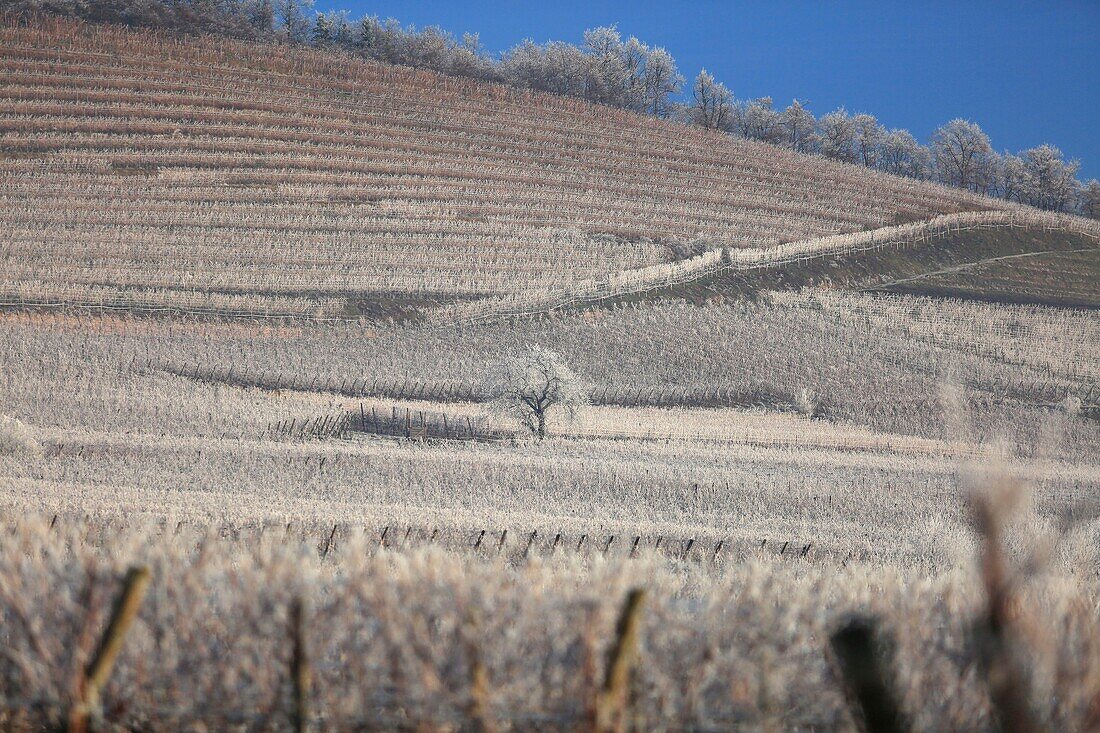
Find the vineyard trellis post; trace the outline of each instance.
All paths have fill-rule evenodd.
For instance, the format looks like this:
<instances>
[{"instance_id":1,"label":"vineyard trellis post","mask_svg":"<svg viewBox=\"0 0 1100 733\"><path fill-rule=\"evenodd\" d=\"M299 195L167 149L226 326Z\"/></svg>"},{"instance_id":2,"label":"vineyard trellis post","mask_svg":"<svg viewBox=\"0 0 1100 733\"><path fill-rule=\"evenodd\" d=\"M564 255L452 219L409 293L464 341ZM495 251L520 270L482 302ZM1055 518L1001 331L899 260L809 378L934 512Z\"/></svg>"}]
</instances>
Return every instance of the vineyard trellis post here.
<instances>
[{"instance_id":1,"label":"vineyard trellis post","mask_svg":"<svg viewBox=\"0 0 1100 733\"><path fill-rule=\"evenodd\" d=\"M629 713L630 702L628 689L636 661L640 620L645 598L645 589L634 588L628 594L623 604L616 626L614 641L608 653L604 682L597 696L596 713L596 732L601 733L612 733L625 728L623 724Z\"/></svg>"},{"instance_id":2,"label":"vineyard trellis post","mask_svg":"<svg viewBox=\"0 0 1100 733\"><path fill-rule=\"evenodd\" d=\"M859 728L866 733L907 733L908 726L891 683L887 659L883 658L883 644L878 640L881 634L872 618L854 617L837 629L829 638L833 661L842 680L852 717Z\"/></svg>"},{"instance_id":3,"label":"vineyard trellis post","mask_svg":"<svg viewBox=\"0 0 1100 733\"><path fill-rule=\"evenodd\" d=\"M67 729L70 733L83 733L88 730L89 720L100 714L101 694L108 681L115 662L121 650L127 633L137 615L150 581L150 570L143 566L134 566L129 569L123 581L123 587L114 604L107 626L91 660L85 668L79 683L76 700L69 714Z\"/></svg>"},{"instance_id":4,"label":"vineyard trellis post","mask_svg":"<svg viewBox=\"0 0 1100 733\"><path fill-rule=\"evenodd\" d=\"M294 597L289 608L289 621L292 646L291 652L290 671L293 694L290 718L292 730L296 733L305 733L310 730L310 714L311 669L305 642L305 603L300 597Z\"/></svg>"}]
</instances>

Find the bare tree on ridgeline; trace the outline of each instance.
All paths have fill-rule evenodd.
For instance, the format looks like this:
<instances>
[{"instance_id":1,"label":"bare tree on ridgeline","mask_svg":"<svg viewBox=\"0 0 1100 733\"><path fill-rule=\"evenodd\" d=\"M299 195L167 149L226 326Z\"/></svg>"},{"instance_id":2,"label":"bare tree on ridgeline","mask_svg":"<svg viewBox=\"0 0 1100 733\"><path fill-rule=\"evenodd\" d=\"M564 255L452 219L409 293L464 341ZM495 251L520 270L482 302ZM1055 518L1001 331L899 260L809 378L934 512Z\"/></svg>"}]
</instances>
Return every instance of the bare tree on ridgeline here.
<instances>
[{"instance_id":1,"label":"bare tree on ridgeline","mask_svg":"<svg viewBox=\"0 0 1100 733\"><path fill-rule=\"evenodd\" d=\"M693 85L693 102L689 110L692 122L707 129L726 130L731 126L734 103L733 95L725 85L718 81L704 69L697 76Z\"/></svg>"},{"instance_id":2,"label":"bare tree on ridgeline","mask_svg":"<svg viewBox=\"0 0 1100 733\"><path fill-rule=\"evenodd\" d=\"M815 152L820 144L820 138L816 131L816 121L813 115L799 100L795 99L780 116L779 122L782 135L781 144L795 151L807 153Z\"/></svg>"},{"instance_id":3,"label":"bare tree on ridgeline","mask_svg":"<svg viewBox=\"0 0 1100 733\"><path fill-rule=\"evenodd\" d=\"M941 181L950 185L979 192L986 192L986 183L990 177L990 169L994 161L994 154L988 137L977 124L963 119L954 119L936 130L932 138L932 150L937 173Z\"/></svg>"}]
</instances>

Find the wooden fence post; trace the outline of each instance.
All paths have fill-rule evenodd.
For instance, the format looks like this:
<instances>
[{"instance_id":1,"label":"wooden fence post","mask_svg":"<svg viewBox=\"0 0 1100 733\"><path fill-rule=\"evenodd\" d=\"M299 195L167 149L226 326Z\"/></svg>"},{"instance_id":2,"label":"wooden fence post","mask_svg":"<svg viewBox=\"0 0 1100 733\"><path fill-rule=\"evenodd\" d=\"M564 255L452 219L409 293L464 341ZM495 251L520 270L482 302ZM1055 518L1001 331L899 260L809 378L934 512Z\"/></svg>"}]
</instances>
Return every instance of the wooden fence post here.
<instances>
[{"instance_id":1,"label":"wooden fence post","mask_svg":"<svg viewBox=\"0 0 1100 733\"><path fill-rule=\"evenodd\" d=\"M611 733L624 728L623 724L629 709L628 686L636 659L638 630L645 593L644 589L636 588L629 592L621 610L616 627L616 637L608 653L604 683L597 697L596 714L596 729L598 733Z\"/></svg>"},{"instance_id":2,"label":"wooden fence post","mask_svg":"<svg viewBox=\"0 0 1100 733\"><path fill-rule=\"evenodd\" d=\"M857 617L850 620L830 636L830 644L839 673L843 681L851 712L857 726L866 733L904 733L908 728L892 688L888 672L876 648L876 632L874 623L870 618Z\"/></svg>"},{"instance_id":3,"label":"wooden fence post","mask_svg":"<svg viewBox=\"0 0 1100 733\"><path fill-rule=\"evenodd\" d=\"M533 544L537 535L537 531L532 531L529 537L524 553L524 558L528 557Z\"/></svg>"},{"instance_id":4,"label":"wooden fence post","mask_svg":"<svg viewBox=\"0 0 1100 733\"><path fill-rule=\"evenodd\" d=\"M476 612L472 610L468 613L465 646L470 673L470 700L467 711L474 733L495 733L497 728L490 712L489 690L490 682L480 649L475 638L480 626Z\"/></svg>"},{"instance_id":5,"label":"wooden fence post","mask_svg":"<svg viewBox=\"0 0 1100 733\"><path fill-rule=\"evenodd\" d=\"M334 543L334 539L337 529L338 525L334 524L331 532L325 544L321 557L322 560L326 558L332 548Z\"/></svg>"},{"instance_id":6,"label":"wooden fence post","mask_svg":"<svg viewBox=\"0 0 1100 733\"><path fill-rule=\"evenodd\" d=\"M107 627L91 660L85 668L79 685L78 698L70 712L67 729L71 733L84 733L88 728L88 719L99 712L101 694L109 679L113 666L122 647L125 636L136 617L150 581L150 573L147 567L136 566L129 569L124 579L122 591L116 599Z\"/></svg>"},{"instance_id":7,"label":"wooden fence post","mask_svg":"<svg viewBox=\"0 0 1100 733\"><path fill-rule=\"evenodd\" d=\"M310 717L309 702L311 682L311 670L304 637L305 617L304 605L301 598L295 597L290 606L289 613L290 630L292 642L292 651L290 669L293 692L291 716L291 728L296 733L304 733L310 729L309 722Z\"/></svg>"}]
</instances>

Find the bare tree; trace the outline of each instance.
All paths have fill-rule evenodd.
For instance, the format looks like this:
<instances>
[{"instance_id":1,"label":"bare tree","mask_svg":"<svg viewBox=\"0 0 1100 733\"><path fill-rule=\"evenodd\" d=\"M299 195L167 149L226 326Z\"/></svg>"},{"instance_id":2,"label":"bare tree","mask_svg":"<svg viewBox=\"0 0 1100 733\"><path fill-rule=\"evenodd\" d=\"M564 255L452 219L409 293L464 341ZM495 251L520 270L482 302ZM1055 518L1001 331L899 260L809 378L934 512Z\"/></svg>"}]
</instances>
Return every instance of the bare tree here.
<instances>
[{"instance_id":1,"label":"bare tree","mask_svg":"<svg viewBox=\"0 0 1100 733\"><path fill-rule=\"evenodd\" d=\"M733 107L733 95L721 82L717 82L704 68L696 78L693 87L694 100L690 110L691 118L694 123L708 129L726 130L730 126Z\"/></svg>"},{"instance_id":2,"label":"bare tree","mask_svg":"<svg viewBox=\"0 0 1100 733\"><path fill-rule=\"evenodd\" d=\"M588 73L586 81L585 96L591 101L612 105L623 106L629 74L625 59L625 46L615 26L594 28L584 31L584 47L588 60Z\"/></svg>"},{"instance_id":3,"label":"bare tree","mask_svg":"<svg viewBox=\"0 0 1100 733\"><path fill-rule=\"evenodd\" d=\"M863 113L855 115L852 119L854 130L854 143L856 160L866 167L875 168L879 166L882 145L886 136L886 131L873 115Z\"/></svg>"},{"instance_id":4,"label":"bare tree","mask_svg":"<svg viewBox=\"0 0 1100 733\"><path fill-rule=\"evenodd\" d=\"M855 149L855 126L852 118L845 109L841 108L822 117L818 124L821 141L821 153L828 157L847 162L854 162L856 158Z\"/></svg>"},{"instance_id":5,"label":"bare tree","mask_svg":"<svg viewBox=\"0 0 1100 733\"><path fill-rule=\"evenodd\" d=\"M294 43L304 43L310 39L312 24L309 17L313 4L313 0L276 0L275 10L279 25L279 30L282 36L287 40Z\"/></svg>"},{"instance_id":6,"label":"bare tree","mask_svg":"<svg viewBox=\"0 0 1100 733\"><path fill-rule=\"evenodd\" d=\"M554 351L535 345L502 359L489 370L484 386L484 393L499 410L514 417L540 440L547 435L547 414L559 407L572 417L577 408L588 403L588 392L576 375Z\"/></svg>"},{"instance_id":7,"label":"bare tree","mask_svg":"<svg viewBox=\"0 0 1100 733\"><path fill-rule=\"evenodd\" d=\"M1081 164L1077 161L1064 161L1062 151L1051 145L1045 144L1023 152L1023 166L1026 185L1026 202L1041 208L1059 212L1071 210L1076 202L1080 183L1075 179Z\"/></svg>"},{"instance_id":8,"label":"bare tree","mask_svg":"<svg viewBox=\"0 0 1100 733\"><path fill-rule=\"evenodd\" d=\"M779 122L782 133L782 145L796 151L809 153L817 150L820 143L820 139L816 132L816 121L813 115L802 104L799 100L795 99L789 107L781 114Z\"/></svg>"},{"instance_id":9,"label":"bare tree","mask_svg":"<svg viewBox=\"0 0 1100 733\"><path fill-rule=\"evenodd\" d=\"M1083 185L1079 197L1078 210L1081 215L1096 219L1100 219L1100 181L1092 179Z\"/></svg>"},{"instance_id":10,"label":"bare tree","mask_svg":"<svg viewBox=\"0 0 1100 733\"><path fill-rule=\"evenodd\" d=\"M574 96L583 96L585 89L585 81L587 60L582 50L571 44L561 41L552 41L546 45L545 52L547 79L548 86L547 91Z\"/></svg>"},{"instance_id":11,"label":"bare tree","mask_svg":"<svg viewBox=\"0 0 1100 733\"><path fill-rule=\"evenodd\" d=\"M501 72L506 82L510 85L546 91L548 89L545 50L530 39L526 39L504 53L501 58Z\"/></svg>"},{"instance_id":12,"label":"bare tree","mask_svg":"<svg viewBox=\"0 0 1100 733\"><path fill-rule=\"evenodd\" d=\"M482 46L479 33L463 33L460 44L452 49L449 73L460 76L484 80L500 80L501 76L494 60Z\"/></svg>"},{"instance_id":13,"label":"bare tree","mask_svg":"<svg viewBox=\"0 0 1100 733\"><path fill-rule=\"evenodd\" d=\"M763 97L735 107L735 127L738 133L745 138L773 143L779 143L784 135L780 123L780 114L773 108L773 100L769 97Z\"/></svg>"},{"instance_id":14,"label":"bare tree","mask_svg":"<svg viewBox=\"0 0 1100 733\"><path fill-rule=\"evenodd\" d=\"M646 110L649 114L658 117L668 117L670 110L669 96L679 92L684 82L684 78L679 73L673 57L664 48L653 48L645 60L644 77L644 90Z\"/></svg>"},{"instance_id":15,"label":"bare tree","mask_svg":"<svg viewBox=\"0 0 1100 733\"><path fill-rule=\"evenodd\" d=\"M640 112L647 110L647 105L645 81L645 68L650 52L650 48L636 38L632 36L623 44L621 52L621 64L623 75L619 104L624 107Z\"/></svg>"},{"instance_id":16,"label":"bare tree","mask_svg":"<svg viewBox=\"0 0 1100 733\"><path fill-rule=\"evenodd\" d=\"M949 185L981 192L986 192L993 161L993 152L988 137L977 124L961 119L954 119L936 130L932 138L932 146L936 170L941 180Z\"/></svg>"},{"instance_id":17,"label":"bare tree","mask_svg":"<svg viewBox=\"0 0 1100 733\"><path fill-rule=\"evenodd\" d=\"M919 179L928 179L931 174L931 153L926 147L919 144L912 134L905 130L892 130L884 136L882 141L879 162L879 167L886 172Z\"/></svg>"},{"instance_id":18,"label":"bare tree","mask_svg":"<svg viewBox=\"0 0 1100 733\"><path fill-rule=\"evenodd\" d=\"M541 46L530 40L526 40L502 55L499 67L499 74L508 84L559 94L583 98L596 91L597 85L602 90L601 83L593 77L592 60L583 50L571 44L559 41L553 41Z\"/></svg>"},{"instance_id":19,"label":"bare tree","mask_svg":"<svg viewBox=\"0 0 1100 733\"><path fill-rule=\"evenodd\" d=\"M995 194L1010 201L1027 201L1027 173L1024 161L1021 157L1007 152L998 159Z\"/></svg>"}]
</instances>

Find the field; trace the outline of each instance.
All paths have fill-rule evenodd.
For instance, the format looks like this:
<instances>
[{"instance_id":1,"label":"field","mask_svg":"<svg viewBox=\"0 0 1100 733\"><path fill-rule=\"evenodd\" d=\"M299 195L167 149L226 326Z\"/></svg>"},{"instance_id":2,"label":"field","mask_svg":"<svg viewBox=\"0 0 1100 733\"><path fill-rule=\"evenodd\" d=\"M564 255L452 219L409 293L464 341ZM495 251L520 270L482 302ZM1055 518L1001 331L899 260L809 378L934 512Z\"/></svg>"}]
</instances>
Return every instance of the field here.
<instances>
[{"instance_id":1,"label":"field","mask_svg":"<svg viewBox=\"0 0 1100 733\"><path fill-rule=\"evenodd\" d=\"M516 729L584 727L621 597L638 584L651 591L641 646L643 661L632 695L639 728L846 729L844 701L819 640L850 611L876 612L897 641L901 690L921 729L988 727L993 713L979 683L967 676L965 617L982 608L972 574L977 550L964 477L990 471L1027 482L1031 501L1013 526L1013 557L1059 536L1067 516L1077 520L1026 592L1036 617L1066 625L1067 635L1053 649L1036 639L1037 669L1084 696L1096 679L1080 645L1095 644L1096 530L1089 508L1100 485L1100 423L1095 396L1098 322L1087 312L821 291L725 305L653 303L532 320L460 326L396 325L376 328L321 322L274 325L32 313L7 315L0 324L6 368L0 392L7 410L32 426L42 451L3 459L5 509L18 517L0 559L7 612L34 619L38 634L7 636L25 667L5 678L5 698L19 709L63 710L67 699L65 635L51 632L41 654L30 647L49 627L81 639L105 610L113 578L131 561L153 567L155 604L129 642L106 698L119 722L138 715L157 728L249 722L261 728L288 726L286 607L296 595L310 599L318 726L446 730L468 718L477 688L465 667L472 647L484 658L493 724ZM408 440L353 431L330 439L271 433L280 422L373 409L483 416L479 403L430 397L460 392L498 354L525 340L554 343L608 399L561 423L547 442L499 435L495 440ZM1055 728L1085 730L1087 700L1061 697L1052 709L1039 691L1035 705ZM796 409L802 387L820 394L826 417L809 418ZM296 376L297 388L247 385L271 373ZM183 628L191 639L218 638L234 656L180 639ZM353 378L370 373L372 394L350 395ZM46 618L35 593L65 598ZM1089 397L1067 413L1065 396ZM943 392L953 374L962 396ZM734 394L738 405L707 404Z\"/></svg>"},{"instance_id":2,"label":"field","mask_svg":"<svg viewBox=\"0 0 1100 733\"><path fill-rule=\"evenodd\" d=\"M1100 317L1100 230L1093 224L569 100L294 49L42 20L0 28L0 296L0 730L54 730L87 712L93 728L125 730L497 730L833 731L859 726L833 634L854 615L873 619L892 688L912 730L1009 730L1006 704L1015 699L1038 730L1094 731L1100 720ZM551 412L548 437L538 440L487 398L494 367L535 344L554 350L590 398L573 413ZM151 580L130 630L113 637L123 579L129 567L149 569ZM102 639L125 638L116 663L98 687ZM646 593L636 615L619 613L636 589Z\"/></svg>"},{"instance_id":3,"label":"field","mask_svg":"<svg viewBox=\"0 0 1100 733\"><path fill-rule=\"evenodd\" d=\"M479 650L489 681L486 704L494 724L521 729L583 727L621 594L637 584L649 588L643 658L633 695L638 727L845 728L848 724L836 679L816 641L848 611L878 612L897 639L901 688L922 729L986 727L991 714L980 685L967 680L964 619L981 608L971 569L976 551L959 466L992 466L1029 482L1032 502L1016 526L1015 552L1056 533L1064 515L1087 506L1100 484L1100 424L1085 407L1075 415L1028 398L1049 389L1083 394L1097 377L1097 321L1081 312L823 292L751 304L634 306L542 320L453 327L399 326L373 331L340 323L245 324L37 314L3 318L3 405L32 424L42 452L4 458L4 507L18 516L0 558L6 614L29 619L34 631L6 636L20 663L3 678L11 726L64 710L73 649L105 610L114 576L131 561L150 565L159 582L107 693L117 721L142 719L157 728L287 725L287 603L297 595L310 599L318 724L326 727L447 729L468 718L477 689L468 670L470 649ZM461 382L521 338L555 342L594 384L614 382L593 342L622 355L622 404L588 407L548 442L411 441L362 434L327 440L267 436L273 422L365 405L478 412L479 404L350 397L320 390L239 387L240 376L275 370L313 382L373 373L395 384L402 373ZM1075 667L1096 641L1094 609L1096 533L1084 515L1031 591L1035 613L1067 626L1059 645L1039 648L1036 664L1078 692L1047 711L1053 726L1083 730L1096 669ZM823 396L834 418L810 420L789 407L638 407L654 385L714 383L738 394L786 394L806 384ZM916 400L949 367L969 376L958 420L937 411L935 395ZM188 366L188 359L207 367L200 380L144 364ZM758 363L787 364L787 371L758 375ZM665 339L638 342L637 332Z\"/></svg>"}]
</instances>

